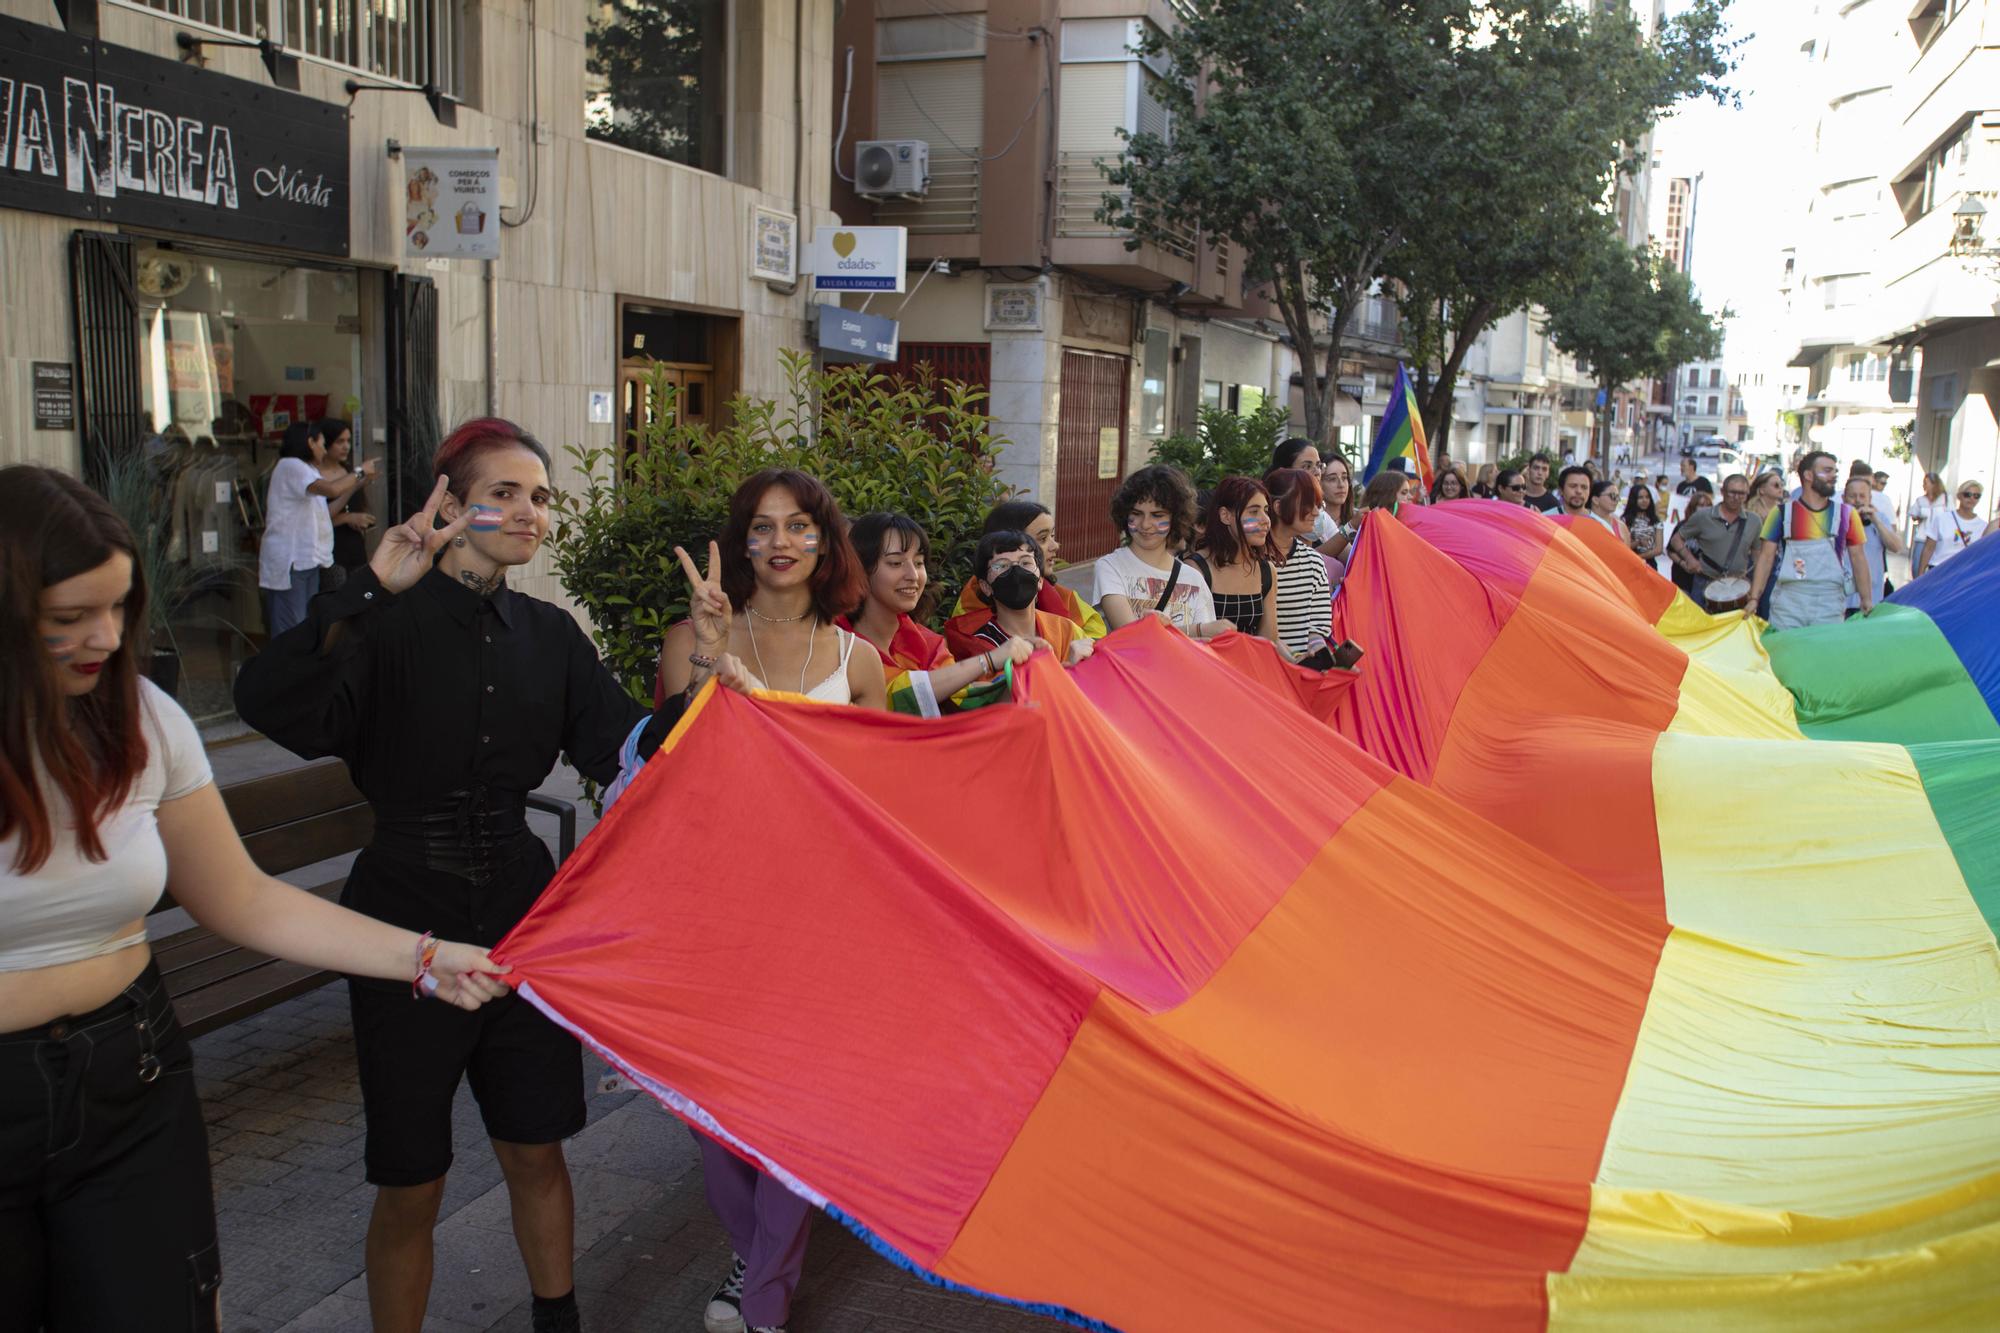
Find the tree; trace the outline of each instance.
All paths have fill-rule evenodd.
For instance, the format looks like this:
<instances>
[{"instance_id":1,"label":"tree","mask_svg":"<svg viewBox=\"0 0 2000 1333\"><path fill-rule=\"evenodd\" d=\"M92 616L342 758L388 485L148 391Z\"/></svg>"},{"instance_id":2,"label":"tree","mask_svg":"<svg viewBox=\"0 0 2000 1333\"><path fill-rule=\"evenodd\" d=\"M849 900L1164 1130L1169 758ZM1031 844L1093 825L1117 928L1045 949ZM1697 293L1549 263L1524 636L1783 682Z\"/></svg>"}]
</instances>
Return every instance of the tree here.
<instances>
[{"instance_id":1,"label":"tree","mask_svg":"<svg viewBox=\"0 0 2000 1333\"><path fill-rule=\"evenodd\" d=\"M1607 401L1617 386L1636 379L1664 375L1686 362L1711 359L1721 354L1724 333L1721 319L1709 315L1702 307L1688 276L1650 253L1628 247L1607 224L1574 258L1564 279L1551 285L1544 302L1551 341L1587 366ZM1604 455L1608 441L1609 414L1600 413L1594 452Z\"/></svg>"},{"instance_id":2,"label":"tree","mask_svg":"<svg viewBox=\"0 0 2000 1333\"><path fill-rule=\"evenodd\" d=\"M596 85L586 107L586 135L696 167L710 168L720 141L724 20L718 0L623 0L597 6L586 31L586 68Z\"/></svg>"},{"instance_id":3,"label":"tree","mask_svg":"<svg viewBox=\"0 0 2000 1333\"><path fill-rule=\"evenodd\" d=\"M1590 228L1623 164L1662 110L1691 95L1720 93L1730 50L1720 39L1725 0L1696 0L1648 43L1623 5L1585 6L1563 0L1189 0L1173 33L1149 35L1144 49L1167 57L1175 74L1155 91L1172 116L1172 136L1132 135L1110 179L1130 194L1109 197L1104 215L1146 241L1192 223L1243 248L1251 281L1270 284L1304 371L1308 436L1328 440L1340 352L1350 314L1384 276L1399 279L1416 343L1419 383L1433 440L1442 447L1453 383L1470 343L1494 320L1527 303ZM1323 363L1316 350L1323 330L1329 346Z\"/></svg>"}]
</instances>

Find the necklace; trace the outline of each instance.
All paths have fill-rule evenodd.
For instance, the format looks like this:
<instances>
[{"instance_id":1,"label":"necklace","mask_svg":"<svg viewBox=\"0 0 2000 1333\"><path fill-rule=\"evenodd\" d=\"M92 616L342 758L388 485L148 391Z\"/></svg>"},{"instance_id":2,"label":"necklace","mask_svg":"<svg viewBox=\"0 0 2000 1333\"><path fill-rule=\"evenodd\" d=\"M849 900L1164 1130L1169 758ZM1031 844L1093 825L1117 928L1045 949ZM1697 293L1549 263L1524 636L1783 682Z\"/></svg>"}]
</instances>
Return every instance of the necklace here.
<instances>
[{"instance_id":1,"label":"necklace","mask_svg":"<svg viewBox=\"0 0 2000 1333\"><path fill-rule=\"evenodd\" d=\"M804 664L801 669L798 692L801 696L807 693L806 682L811 663L816 639L817 625L808 634L808 650ZM761 653L757 643L754 623L745 622L752 647L759 678L767 680L768 674L761 660ZM805 618L804 616L794 617L787 621L764 617L752 609L752 617L769 620L773 623L792 623Z\"/></svg>"},{"instance_id":2,"label":"necklace","mask_svg":"<svg viewBox=\"0 0 2000 1333\"><path fill-rule=\"evenodd\" d=\"M768 623L777 624L797 623L813 613L810 607L807 612L791 617L773 617L760 612L752 605L746 602L746 608L752 616Z\"/></svg>"}]
</instances>

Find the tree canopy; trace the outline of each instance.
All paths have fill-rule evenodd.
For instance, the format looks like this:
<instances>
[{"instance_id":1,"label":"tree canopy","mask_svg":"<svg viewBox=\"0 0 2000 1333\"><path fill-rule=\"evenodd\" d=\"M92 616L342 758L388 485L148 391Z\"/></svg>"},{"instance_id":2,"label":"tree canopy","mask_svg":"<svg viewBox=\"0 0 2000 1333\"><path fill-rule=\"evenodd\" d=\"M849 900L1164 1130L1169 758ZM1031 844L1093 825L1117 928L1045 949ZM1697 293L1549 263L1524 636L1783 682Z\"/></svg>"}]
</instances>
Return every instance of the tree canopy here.
<instances>
[{"instance_id":1,"label":"tree canopy","mask_svg":"<svg viewBox=\"0 0 2000 1333\"><path fill-rule=\"evenodd\" d=\"M1107 215L1144 241L1191 223L1244 249L1249 281L1270 286L1306 375L1307 434L1324 442L1330 431L1339 357L1351 311L1386 278L1403 290L1424 366L1436 363L1445 401L1466 347L1493 320L1529 302L1583 241L1652 122L1668 107L1692 95L1720 95L1730 56L1720 37L1725 0L1697 0L1647 42L1626 8L1543 0L1186 0L1174 31L1149 35L1145 50L1166 57L1175 73L1155 90L1171 114L1171 134L1132 134L1111 181L1128 192L1107 200Z\"/></svg>"}]
</instances>

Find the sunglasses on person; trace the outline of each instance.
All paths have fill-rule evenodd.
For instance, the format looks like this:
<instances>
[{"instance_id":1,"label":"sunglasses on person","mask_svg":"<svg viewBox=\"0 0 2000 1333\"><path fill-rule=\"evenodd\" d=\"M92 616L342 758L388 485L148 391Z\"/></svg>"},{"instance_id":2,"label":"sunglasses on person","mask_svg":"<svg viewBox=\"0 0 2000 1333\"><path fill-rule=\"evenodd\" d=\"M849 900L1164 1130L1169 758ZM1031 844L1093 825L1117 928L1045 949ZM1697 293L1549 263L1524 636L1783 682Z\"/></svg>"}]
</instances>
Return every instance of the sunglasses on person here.
<instances>
[{"instance_id":1,"label":"sunglasses on person","mask_svg":"<svg viewBox=\"0 0 2000 1333\"><path fill-rule=\"evenodd\" d=\"M1517 482L1503 484L1498 488L1503 491L1513 491L1524 492L1527 488L1525 482Z\"/></svg>"},{"instance_id":2,"label":"sunglasses on person","mask_svg":"<svg viewBox=\"0 0 2000 1333\"><path fill-rule=\"evenodd\" d=\"M1976 501L1982 497L1983 492L1976 490L1965 490L1958 493L1958 498L1962 500L1969 500Z\"/></svg>"}]
</instances>

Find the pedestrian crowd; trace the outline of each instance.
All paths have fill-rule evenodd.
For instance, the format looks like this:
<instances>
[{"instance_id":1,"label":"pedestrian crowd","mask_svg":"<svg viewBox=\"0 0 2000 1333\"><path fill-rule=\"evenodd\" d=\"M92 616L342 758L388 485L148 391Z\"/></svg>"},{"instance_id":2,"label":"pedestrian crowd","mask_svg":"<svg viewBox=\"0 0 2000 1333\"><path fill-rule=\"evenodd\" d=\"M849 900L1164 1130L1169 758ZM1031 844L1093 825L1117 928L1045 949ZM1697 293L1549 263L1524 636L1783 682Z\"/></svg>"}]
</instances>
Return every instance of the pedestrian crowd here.
<instances>
[{"instance_id":1,"label":"pedestrian crowd","mask_svg":"<svg viewBox=\"0 0 2000 1333\"><path fill-rule=\"evenodd\" d=\"M214 932L264 953L347 975L366 1126L368 1300L376 1329L413 1332L424 1322L458 1086L469 1081L509 1190L537 1333L579 1328L572 1270L574 1203L561 1143L586 1121L578 1041L510 988L488 951L526 914L555 868L525 821L525 800L564 756L615 801L708 682L930 716L1005 701L1013 669L1039 651L1072 668L1107 634L1148 616L1195 641L1245 634L1316 670L1352 666L1359 648L1332 644L1332 601L1366 512L1430 503L1504 503L1599 524L1713 608L1768 606L1774 628L1865 614L1885 591L1884 553L1905 548L1869 474L1840 481L1831 455L1807 453L1789 494L1777 473L1712 484L1690 465L1670 504L1663 484L1607 478L1536 455L1521 469L1442 467L1428 490L1405 471L1384 471L1358 490L1349 461L1288 439L1262 477L1229 476L1201 495L1178 469L1151 465L1124 479L1108 508L1119 545L1096 562L1089 599L1058 583L1056 521L1044 506L1016 499L994 507L974 548L971 576L940 615L929 534L907 514L844 515L821 481L797 470L763 470L741 482L704 561L677 551L691 589L689 617L665 633L651 710L631 700L568 612L508 587L507 572L532 560L549 534L549 454L525 429L491 417L464 423L440 447L429 501L329 589L274 566L265 581L281 631L240 673L235 700L245 721L302 757L339 756L373 809L374 829L337 906L261 875L237 840L190 719L134 665L147 592L132 533L102 498L66 474L28 466L0 476L0 1217L0 1308L26 1329L213 1329L220 1276L205 1136L188 1047L147 946L143 919L165 890ZM718 1138L696 1129L708 1198L735 1251L703 1311L708 1333L782 1333L804 1263L809 1205ZM272 500L295 507L301 550L320 540L312 500L351 496L350 475L305 436ZM1967 482L1952 505L1928 490L1916 567L1921 575L1995 530L1975 517L1982 490Z\"/></svg>"}]
</instances>

